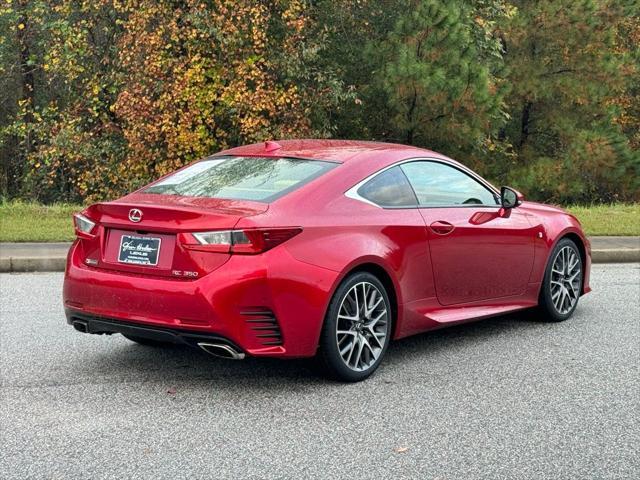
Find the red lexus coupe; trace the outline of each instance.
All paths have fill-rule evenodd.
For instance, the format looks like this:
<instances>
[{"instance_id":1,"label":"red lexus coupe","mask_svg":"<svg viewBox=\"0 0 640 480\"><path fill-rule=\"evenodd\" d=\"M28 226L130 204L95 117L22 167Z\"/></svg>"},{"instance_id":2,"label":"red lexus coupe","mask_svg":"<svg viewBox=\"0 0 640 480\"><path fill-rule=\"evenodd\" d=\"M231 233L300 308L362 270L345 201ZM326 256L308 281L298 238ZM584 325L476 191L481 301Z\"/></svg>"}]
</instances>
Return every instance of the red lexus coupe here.
<instances>
[{"instance_id":1,"label":"red lexus coupe","mask_svg":"<svg viewBox=\"0 0 640 480\"><path fill-rule=\"evenodd\" d=\"M230 149L196 162L116 201L95 204L74 217L77 239L69 251L64 284L64 304L68 321L78 331L94 334L121 334L139 344L157 345L185 343L222 358L241 359L247 355L289 358L315 356L327 375L345 381L360 381L373 373L382 361L390 341L429 330L536 306L540 319L563 321L573 314L580 296L589 291L590 245L575 217L557 208L524 201L522 195L508 187L496 188L458 162L434 152L404 145L330 140L301 140L263 143Z\"/></svg>"}]
</instances>

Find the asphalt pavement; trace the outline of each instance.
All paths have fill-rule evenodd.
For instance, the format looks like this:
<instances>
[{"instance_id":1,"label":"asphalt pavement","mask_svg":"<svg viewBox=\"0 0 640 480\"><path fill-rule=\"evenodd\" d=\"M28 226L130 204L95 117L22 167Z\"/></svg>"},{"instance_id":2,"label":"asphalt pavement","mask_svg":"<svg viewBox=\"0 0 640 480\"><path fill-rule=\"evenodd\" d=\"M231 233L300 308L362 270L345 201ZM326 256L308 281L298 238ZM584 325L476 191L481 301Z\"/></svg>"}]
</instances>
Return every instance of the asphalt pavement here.
<instances>
[{"instance_id":1,"label":"asphalt pavement","mask_svg":"<svg viewBox=\"0 0 640 480\"><path fill-rule=\"evenodd\" d=\"M106 337L81 334L65 324L61 300L62 273L0 274L0 479L211 478L489 479L618 479L639 478L640 466L640 264L595 265L592 274L593 292L581 300L574 318L559 324L539 323L521 313L412 337L392 344L382 368L371 379L359 384L331 383L314 376L305 361L251 360L236 362L220 360L184 347L161 349L139 346L119 336Z\"/></svg>"}]
</instances>

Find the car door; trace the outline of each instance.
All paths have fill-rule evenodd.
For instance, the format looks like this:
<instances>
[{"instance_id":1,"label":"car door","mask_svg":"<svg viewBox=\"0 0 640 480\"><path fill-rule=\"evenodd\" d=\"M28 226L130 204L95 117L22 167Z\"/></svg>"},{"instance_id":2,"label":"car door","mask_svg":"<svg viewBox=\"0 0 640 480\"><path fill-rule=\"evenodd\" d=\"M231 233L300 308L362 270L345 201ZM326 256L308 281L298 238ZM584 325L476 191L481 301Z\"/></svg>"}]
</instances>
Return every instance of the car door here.
<instances>
[{"instance_id":1,"label":"car door","mask_svg":"<svg viewBox=\"0 0 640 480\"><path fill-rule=\"evenodd\" d=\"M453 305L523 294L527 287L534 260L534 240L536 232L526 216L515 209L505 210L500 207L498 195L478 178L454 164L436 160L418 160L404 163L400 166L415 191L421 213L427 227L434 280L438 301L443 305Z\"/></svg>"}]
</instances>

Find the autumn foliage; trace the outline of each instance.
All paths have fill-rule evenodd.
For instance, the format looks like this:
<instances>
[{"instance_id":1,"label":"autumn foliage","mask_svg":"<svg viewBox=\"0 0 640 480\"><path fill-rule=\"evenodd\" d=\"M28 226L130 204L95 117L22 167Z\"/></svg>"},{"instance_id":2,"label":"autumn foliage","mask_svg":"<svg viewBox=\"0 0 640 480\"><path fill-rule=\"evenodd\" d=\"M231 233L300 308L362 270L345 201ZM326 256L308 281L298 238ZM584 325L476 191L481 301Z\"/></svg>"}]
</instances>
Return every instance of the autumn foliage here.
<instances>
[{"instance_id":1,"label":"autumn foliage","mask_svg":"<svg viewBox=\"0 0 640 480\"><path fill-rule=\"evenodd\" d=\"M603 202L640 199L640 74L639 70L640 16L635 1L589 0L542 2L494 0L339 0L312 2L301 0L150 1L146 0L3 0L0 9L0 153L2 162L0 196L54 200L87 201L115 197L196 159L230 146L277 138L310 137L356 138L411 143L439 150L472 166L498 183L508 183L525 191L530 198L563 202Z\"/></svg>"}]
</instances>

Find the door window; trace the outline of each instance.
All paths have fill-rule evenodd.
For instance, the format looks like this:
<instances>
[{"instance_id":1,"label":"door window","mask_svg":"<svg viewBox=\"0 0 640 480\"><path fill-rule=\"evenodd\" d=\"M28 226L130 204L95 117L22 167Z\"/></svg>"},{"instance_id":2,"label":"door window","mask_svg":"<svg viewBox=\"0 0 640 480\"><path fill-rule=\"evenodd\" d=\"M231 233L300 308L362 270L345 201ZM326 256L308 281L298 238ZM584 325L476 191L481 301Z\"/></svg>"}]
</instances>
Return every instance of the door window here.
<instances>
[{"instance_id":1,"label":"door window","mask_svg":"<svg viewBox=\"0 0 640 480\"><path fill-rule=\"evenodd\" d=\"M403 164L400 166L414 190L420 206L445 206L468 205L488 205L493 206L498 205L498 200L493 192L473 178L459 169L443 163L430 161L416 161Z\"/></svg>"}]
</instances>

